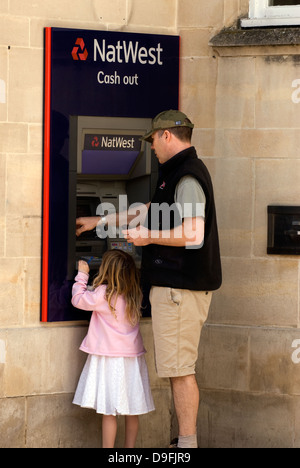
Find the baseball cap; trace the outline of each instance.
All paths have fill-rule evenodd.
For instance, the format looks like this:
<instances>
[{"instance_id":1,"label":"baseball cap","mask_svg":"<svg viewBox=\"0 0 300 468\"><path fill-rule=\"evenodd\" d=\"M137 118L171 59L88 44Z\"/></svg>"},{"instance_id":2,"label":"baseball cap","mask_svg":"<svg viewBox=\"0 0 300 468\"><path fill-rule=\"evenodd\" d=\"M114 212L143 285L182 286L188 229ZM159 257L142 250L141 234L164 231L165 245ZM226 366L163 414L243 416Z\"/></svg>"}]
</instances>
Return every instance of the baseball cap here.
<instances>
[{"instance_id":1,"label":"baseball cap","mask_svg":"<svg viewBox=\"0 0 300 468\"><path fill-rule=\"evenodd\" d=\"M188 127L192 129L194 128L194 124L191 123L186 115L178 110L168 110L160 113L152 120L152 129L144 135L141 139L146 141L151 142L151 137L154 132L158 130L171 128L178 127Z\"/></svg>"}]
</instances>

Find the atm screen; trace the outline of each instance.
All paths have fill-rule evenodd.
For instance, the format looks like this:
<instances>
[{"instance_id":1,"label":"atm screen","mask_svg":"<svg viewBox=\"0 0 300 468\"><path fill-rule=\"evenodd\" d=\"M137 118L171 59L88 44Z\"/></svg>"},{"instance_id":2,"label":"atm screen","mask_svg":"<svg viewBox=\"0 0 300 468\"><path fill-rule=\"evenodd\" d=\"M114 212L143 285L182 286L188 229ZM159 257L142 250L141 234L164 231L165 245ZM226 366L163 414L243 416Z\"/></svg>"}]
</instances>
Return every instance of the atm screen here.
<instances>
[{"instance_id":1,"label":"atm screen","mask_svg":"<svg viewBox=\"0 0 300 468\"><path fill-rule=\"evenodd\" d=\"M92 206L88 203L79 203L81 204L77 205L77 212L76 217L89 217L93 216L92 210Z\"/></svg>"},{"instance_id":2,"label":"atm screen","mask_svg":"<svg viewBox=\"0 0 300 468\"><path fill-rule=\"evenodd\" d=\"M100 133L98 132L84 134L84 146L82 151L81 170L81 174L123 175L127 176L131 170L140 153L141 147L140 135L108 133Z\"/></svg>"},{"instance_id":3,"label":"atm screen","mask_svg":"<svg viewBox=\"0 0 300 468\"><path fill-rule=\"evenodd\" d=\"M78 217L96 216L96 214L97 208L100 203L100 198L95 196L91 197L87 196L77 196L76 217Z\"/></svg>"}]
</instances>

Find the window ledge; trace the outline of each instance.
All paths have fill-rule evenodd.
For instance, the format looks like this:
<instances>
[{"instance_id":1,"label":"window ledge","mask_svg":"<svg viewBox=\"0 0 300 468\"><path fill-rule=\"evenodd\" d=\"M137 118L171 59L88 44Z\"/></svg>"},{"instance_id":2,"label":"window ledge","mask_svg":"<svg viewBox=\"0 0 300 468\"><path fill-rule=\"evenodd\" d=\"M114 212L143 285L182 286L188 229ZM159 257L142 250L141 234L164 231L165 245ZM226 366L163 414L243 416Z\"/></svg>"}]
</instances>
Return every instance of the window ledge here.
<instances>
[{"instance_id":1,"label":"window ledge","mask_svg":"<svg viewBox=\"0 0 300 468\"><path fill-rule=\"evenodd\" d=\"M266 27L271 26L275 27L282 26L299 26L300 24L300 18L292 18L294 17L286 18L275 17L273 18L262 18L246 19L242 19L241 22L241 26L246 28L255 27Z\"/></svg>"},{"instance_id":2,"label":"window ledge","mask_svg":"<svg viewBox=\"0 0 300 468\"><path fill-rule=\"evenodd\" d=\"M210 40L209 45L213 47L221 56L228 55L270 55L271 52L274 55L282 55L280 54L291 55L300 54L300 27L286 27L242 29L230 27L224 29Z\"/></svg>"}]
</instances>

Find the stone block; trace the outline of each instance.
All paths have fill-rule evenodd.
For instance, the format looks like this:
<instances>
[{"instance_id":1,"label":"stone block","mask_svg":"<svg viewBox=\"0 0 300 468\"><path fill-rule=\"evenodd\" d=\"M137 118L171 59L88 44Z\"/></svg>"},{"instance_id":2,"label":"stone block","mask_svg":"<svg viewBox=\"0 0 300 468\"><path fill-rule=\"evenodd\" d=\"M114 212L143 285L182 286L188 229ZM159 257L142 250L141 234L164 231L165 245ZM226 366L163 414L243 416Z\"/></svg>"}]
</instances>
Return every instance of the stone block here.
<instances>
[{"instance_id":1,"label":"stone block","mask_svg":"<svg viewBox=\"0 0 300 468\"><path fill-rule=\"evenodd\" d=\"M37 123L41 124L43 119L43 60L44 58L42 49L11 48L9 56L9 66L10 72L9 76L8 101L8 119L12 122L24 122ZM12 146L11 152L16 152Z\"/></svg>"},{"instance_id":2,"label":"stone block","mask_svg":"<svg viewBox=\"0 0 300 468\"><path fill-rule=\"evenodd\" d=\"M216 93L217 65L216 60L212 58L202 58L198 59L190 58L181 58L181 77L180 100L180 107L182 111L186 113L195 125L195 127L206 128L213 128L215 124L215 105Z\"/></svg>"},{"instance_id":3,"label":"stone block","mask_svg":"<svg viewBox=\"0 0 300 468\"><path fill-rule=\"evenodd\" d=\"M6 202L5 198L6 190L6 180L5 176L6 172L6 157L4 154L0 154L0 256L1 258L4 254L5 246L5 210Z\"/></svg>"},{"instance_id":4,"label":"stone block","mask_svg":"<svg viewBox=\"0 0 300 468\"><path fill-rule=\"evenodd\" d=\"M0 398L0 412L1 416L0 421L0 448L5 449L10 448L25 448L25 433L26 427L25 416L26 412L25 407L25 398Z\"/></svg>"},{"instance_id":5,"label":"stone block","mask_svg":"<svg viewBox=\"0 0 300 468\"><path fill-rule=\"evenodd\" d=\"M24 299L24 321L27 327L29 325L35 326L40 320L40 305L41 297L40 299L41 279L41 258L27 258L25 262L25 266Z\"/></svg>"},{"instance_id":6,"label":"stone block","mask_svg":"<svg viewBox=\"0 0 300 468\"><path fill-rule=\"evenodd\" d=\"M224 282L220 290L214 293L208 321L215 324L230 324L238 326L257 326L298 327L298 263L292 260L286 259L279 261L275 259L254 259L222 258Z\"/></svg>"},{"instance_id":7,"label":"stone block","mask_svg":"<svg viewBox=\"0 0 300 468\"><path fill-rule=\"evenodd\" d=\"M27 448L101 448L101 417L93 411L89 409L83 409L76 405L72 405L73 394L58 394L54 395L48 395L32 396L27 399L28 403L27 430Z\"/></svg>"},{"instance_id":8,"label":"stone block","mask_svg":"<svg viewBox=\"0 0 300 468\"><path fill-rule=\"evenodd\" d=\"M221 250L221 256L249 257L251 253L252 227L252 164L251 160L245 159L232 159L228 165L228 159L224 158L215 159L207 157L204 161L210 172L214 187L215 199Z\"/></svg>"},{"instance_id":9,"label":"stone block","mask_svg":"<svg viewBox=\"0 0 300 468\"><path fill-rule=\"evenodd\" d=\"M18 0L11 0L10 5L10 13L21 16L48 19L50 18L54 20L61 19L66 19L74 21L80 21L85 23L90 21L107 22L121 22L126 16L126 3L122 0L112 0L109 2L86 2L84 3L80 0L74 0L72 3L72 8L70 8L70 4L56 0L49 2L40 1L23 3L20 4Z\"/></svg>"},{"instance_id":10,"label":"stone block","mask_svg":"<svg viewBox=\"0 0 300 468\"><path fill-rule=\"evenodd\" d=\"M1 11L3 14L7 14L9 10L9 0L0 0L1 10Z\"/></svg>"},{"instance_id":11,"label":"stone block","mask_svg":"<svg viewBox=\"0 0 300 468\"><path fill-rule=\"evenodd\" d=\"M26 124L15 122L17 123L1 123L0 128L0 153L9 153L13 152L14 154L19 153L24 153L27 151L28 137L28 128Z\"/></svg>"},{"instance_id":12,"label":"stone block","mask_svg":"<svg viewBox=\"0 0 300 468\"><path fill-rule=\"evenodd\" d=\"M212 27L217 28L221 28L223 24L224 12L224 1L220 2L219 0L210 0L210 2L206 2L200 1L196 2L192 0L181 0L178 4L178 27L186 27L184 26L192 27L203 27L207 28Z\"/></svg>"},{"instance_id":13,"label":"stone block","mask_svg":"<svg viewBox=\"0 0 300 468\"><path fill-rule=\"evenodd\" d=\"M176 17L173 0L153 0L151 3L147 0L133 0L130 5L130 10L128 16L128 21L126 21L132 25L139 24L152 24L156 27L165 27L169 28L175 26Z\"/></svg>"},{"instance_id":14,"label":"stone block","mask_svg":"<svg viewBox=\"0 0 300 468\"><path fill-rule=\"evenodd\" d=\"M4 380L4 374L6 359L6 332L0 329L0 337L2 358L0 364L0 399L5 397Z\"/></svg>"},{"instance_id":15,"label":"stone block","mask_svg":"<svg viewBox=\"0 0 300 468\"><path fill-rule=\"evenodd\" d=\"M247 391L249 378L249 364L248 360L249 346L248 330L245 328L240 328L205 325L202 331L199 349L199 357L196 370L198 382L201 388L228 389L232 389L238 391Z\"/></svg>"},{"instance_id":16,"label":"stone block","mask_svg":"<svg viewBox=\"0 0 300 468\"><path fill-rule=\"evenodd\" d=\"M54 393L66 392L74 392L77 385L80 374L84 365L87 355L79 350L81 342L86 333L86 327L49 327L45 327L35 328L11 329L7 331L7 352L4 376L5 380L4 388L7 396L13 396Z\"/></svg>"},{"instance_id":17,"label":"stone block","mask_svg":"<svg viewBox=\"0 0 300 468\"><path fill-rule=\"evenodd\" d=\"M294 416L294 406L293 399L286 395L279 395L228 391L217 392L210 390L203 390L201 394L198 427L198 439L200 448L293 448L295 435Z\"/></svg>"},{"instance_id":18,"label":"stone block","mask_svg":"<svg viewBox=\"0 0 300 468\"><path fill-rule=\"evenodd\" d=\"M300 157L300 150L297 145L298 134L298 130L294 129L243 129L239 130L231 129L225 129L222 140L220 139L217 155L229 158L233 158L272 159L276 158L285 159L295 159Z\"/></svg>"},{"instance_id":19,"label":"stone block","mask_svg":"<svg viewBox=\"0 0 300 468\"><path fill-rule=\"evenodd\" d=\"M186 57L192 57L196 58L209 56L213 55L213 49L208 46L211 35L211 31L207 28L183 28L179 30L179 34L181 38L180 47L180 54L181 58Z\"/></svg>"},{"instance_id":20,"label":"stone block","mask_svg":"<svg viewBox=\"0 0 300 468\"><path fill-rule=\"evenodd\" d=\"M250 375L249 384L251 392L258 392L266 394L300 395L300 365L299 361L300 333L300 329L272 329L252 329L249 331L250 345Z\"/></svg>"},{"instance_id":21,"label":"stone block","mask_svg":"<svg viewBox=\"0 0 300 468\"><path fill-rule=\"evenodd\" d=\"M280 129L291 128L299 128L299 114L300 110L299 97L299 73L299 66L296 56L281 55L275 56L260 57L256 59L256 82L257 90L255 106L256 106L256 124L258 128ZM296 84L296 88L292 86Z\"/></svg>"},{"instance_id":22,"label":"stone block","mask_svg":"<svg viewBox=\"0 0 300 468\"><path fill-rule=\"evenodd\" d=\"M30 23L29 18L20 17L17 12L16 16L6 15L1 14L0 18L0 44L4 44L7 46L14 46L25 47L29 45L29 27ZM1 8L1 12L2 14L2 5Z\"/></svg>"},{"instance_id":23,"label":"stone block","mask_svg":"<svg viewBox=\"0 0 300 468\"><path fill-rule=\"evenodd\" d=\"M15 217L7 216L6 221L6 257L39 257L41 250L41 225L42 221L40 216L25 216Z\"/></svg>"},{"instance_id":24,"label":"stone block","mask_svg":"<svg viewBox=\"0 0 300 468\"><path fill-rule=\"evenodd\" d=\"M14 154L7 157L7 189L6 212L8 216L12 216L16 215L24 217L23 223L28 225L33 223L33 219L36 222L41 215L42 191L42 161L40 155L22 154ZM9 225L6 230L10 230Z\"/></svg>"},{"instance_id":25,"label":"stone block","mask_svg":"<svg viewBox=\"0 0 300 468\"><path fill-rule=\"evenodd\" d=\"M8 55L8 51L7 47L1 47L0 45L0 122L3 121L7 121L7 88L8 72L7 67L8 59L7 61Z\"/></svg>"},{"instance_id":26,"label":"stone block","mask_svg":"<svg viewBox=\"0 0 300 468\"><path fill-rule=\"evenodd\" d=\"M43 153L43 126L40 124L29 124L28 130L29 132L29 148L28 150L30 154L35 154L42 155Z\"/></svg>"},{"instance_id":27,"label":"stone block","mask_svg":"<svg viewBox=\"0 0 300 468\"><path fill-rule=\"evenodd\" d=\"M0 326L6 327L9 326L13 326L21 324L23 319L23 312L24 290L23 286L24 278L24 261L22 258L16 259L0 258L0 308L1 312L0 317Z\"/></svg>"},{"instance_id":28,"label":"stone block","mask_svg":"<svg viewBox=\"0 0 300 468\"><path fill-rule=\"evenodd\" d=\"M239 15L239 6L240 0L226 0L228 1L224 1L224 24L225 28L226 26L230 27L231 26L237 22L237 18Z\"/></svg>"},{"instance_id":29,"label":"stone block","mask_svg":"<svg viewBox=\"0 0 300 468\"><path fill-rule=\"evenodd\" d=\"M238 57L234 58L218 59L218 77L216 101L216 128L253 128L255 124L255 70L255 59L246 57Z\"/></svg>"}]
</instances>

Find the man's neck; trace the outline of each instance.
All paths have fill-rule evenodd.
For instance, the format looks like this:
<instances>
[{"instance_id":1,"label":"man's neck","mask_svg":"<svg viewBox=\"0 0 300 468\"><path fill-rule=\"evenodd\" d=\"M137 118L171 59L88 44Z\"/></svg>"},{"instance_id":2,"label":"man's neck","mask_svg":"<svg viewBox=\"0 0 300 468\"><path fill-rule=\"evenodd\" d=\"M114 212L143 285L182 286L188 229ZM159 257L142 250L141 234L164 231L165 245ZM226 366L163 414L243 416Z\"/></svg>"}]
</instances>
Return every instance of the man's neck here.
<instances>
[{"instance_id":1,"label":"man's neck","mask_svg":"<svg viewBox=\"0 0 300 468\"><path fill-rule=\"evenodd\" d=\"M180 142L180 144L176 144L170 152L169 158L166 160L169 160L179 153L189 148L191 148L191 142Z\"/></svg>"}]
</instances>

